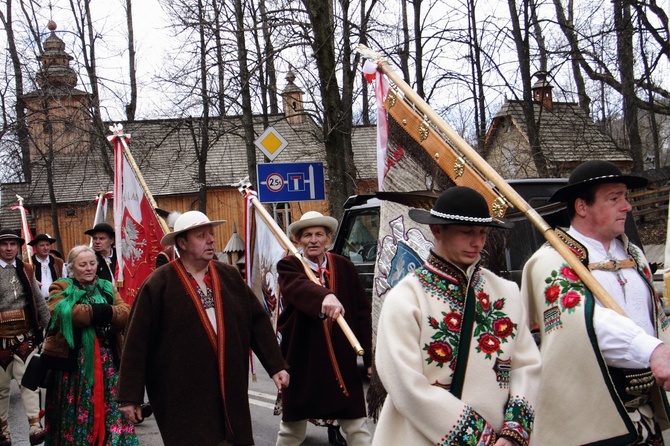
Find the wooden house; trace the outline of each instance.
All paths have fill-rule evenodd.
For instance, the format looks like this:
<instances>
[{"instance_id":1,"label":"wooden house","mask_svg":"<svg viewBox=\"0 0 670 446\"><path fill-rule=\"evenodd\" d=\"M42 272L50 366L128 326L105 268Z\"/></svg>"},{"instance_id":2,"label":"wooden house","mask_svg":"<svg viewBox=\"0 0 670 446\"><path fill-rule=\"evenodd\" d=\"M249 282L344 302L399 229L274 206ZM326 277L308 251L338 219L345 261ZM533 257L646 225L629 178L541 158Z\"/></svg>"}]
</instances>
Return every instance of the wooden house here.
<instances>
[{"instance_id":1,"label":"wooden house","mask_svg":"<svg viewBox=\"0 0 670 446\"><path fill-rule=\"evenodd\" d=\"M536 73L537 81L532 87L534 103L534 115L539 125L541 149L546 158L548 170L552 177L567 177L573 169L584 161L594 159L605 159L613 162L625 171L629 171L633 164L630 154L618 148L612 139L600 131L589 115L580 108L577 103L553 101L552 86L546 79L546 73ZM521 100L506 100L502 107L494 117L487 133L485 144L485 159L505 178L538 178L538 171L533 160Z\"/></svg>"},{"instance_id":2,"label":"wooden house","mask_svg":"<svg viewBox=\"0 0 670 446\"><path fill-rule=\"evenodd\" d=\"M103 161L113 157L108 146L100 148L92 141L89 113L90 95L75 88L78 76L68 64L72 58L65 50L65 43L55 35L56 26L50 22L51 35L44 41L44 52L40 58L39 89L24 96L27 107L31 147L32 178L28 183L3 183L1 191L0 226L19 229L19 211L9 209L17 203L16 195L23 197L29 213L29 224L35 233L48 233L59 239L58 249L65 254L75 245L90 242L84 231L92 227L96 209L95 199L98 192L113 191L113 180ZM197 118L121 121L126 133L131 135L129 148L144 179L159 208L183 212L195 208L197 194L202 185L198 184L198 164L196 156L200 125ZM222 250L233 234L233 227L242 228L239 235L244 238L244 201L235 184L247 176L248 166L241 116L211 117L208 132L211 144L206 165L207 199L207 215L213 219L225 219L227 223L216 228L217 250ZM254 132L257 138L270 124L288 142L288 146L273 162L325 162L325 149L321 138L322 130L302 109L302 91L293 83L294 77L290 71L286 76L288 84L283 93L284 113L254 117ZM361 193L376 191L376 127L355 127L352 133L354 157ZM288 203L277 206L279 213L290 212L282 221L293 221L310 209L328 213L327 200ZM52 216L56 215L60 232L55 233ZM264 162L263 154L257 150L256 162ZM111 203L106 220L112 221ZM329 183L326 170L326 192Z\"/></svg>"}]
</instances>

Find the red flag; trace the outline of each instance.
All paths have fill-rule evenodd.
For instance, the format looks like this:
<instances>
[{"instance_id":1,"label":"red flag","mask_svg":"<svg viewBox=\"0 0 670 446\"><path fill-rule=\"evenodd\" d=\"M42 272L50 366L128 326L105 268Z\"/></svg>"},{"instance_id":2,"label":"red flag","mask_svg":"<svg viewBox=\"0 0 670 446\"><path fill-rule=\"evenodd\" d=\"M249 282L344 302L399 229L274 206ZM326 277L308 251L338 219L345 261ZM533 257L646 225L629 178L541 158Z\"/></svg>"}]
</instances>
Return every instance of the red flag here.
<instances>
[{"instance_id":1,"label":"red flag","mask_svg":"<svg viewBox=\"0 0 670 446\"><path fill-rule=\"evenodd\" d=\"M132 304L141 284L155 268L155 258L162 249L160 241L164 233L157 216L134 170L128 160L124 146L129 139L128 135L116 134L109 138L114 141L115 153L114 217L116 237L117 263L116 282L122 297L127 303Z\"/></svg>"}]
</instances>

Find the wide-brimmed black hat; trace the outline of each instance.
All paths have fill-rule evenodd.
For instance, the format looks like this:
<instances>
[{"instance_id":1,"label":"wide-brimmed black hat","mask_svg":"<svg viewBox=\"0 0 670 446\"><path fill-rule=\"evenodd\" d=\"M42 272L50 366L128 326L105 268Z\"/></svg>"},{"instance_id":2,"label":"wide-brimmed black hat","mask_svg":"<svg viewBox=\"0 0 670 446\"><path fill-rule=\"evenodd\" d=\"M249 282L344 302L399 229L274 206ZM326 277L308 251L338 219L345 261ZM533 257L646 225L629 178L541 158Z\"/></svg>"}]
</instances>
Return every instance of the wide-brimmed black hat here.
<instances>
[{"instance_id":1,"label":"wide-brimmed black hat","mask_svg":"<svg viewBox=\"0 0 670 446\"><path fill-rule=\"evenodd\" d=\"M444 191L436 200L432 210L414 209L409 211L410 218L416 222L425 224L448 225L487 226L507 229L513 227L513 223L507 219L494 217L490 215L488 204L483 196L473 189L463 186L455 186Z\"/></svg>"},{"instance_id":2,"label":"wide-brimmed black hat","mask_svg":"<svg viewBox=\"0 0 670 446\"><path fill-rule=\"evenodd\" d=\"M38 242L43 241L47 241L51 244L55 243L57 239L51 238L50 234L38 234L33 240L28 243L28 245L33 246Z\"/></svg>"},{"instance_id":3,"label":"wide-brimmed black hat","mask_svg":"<svg viewBox=\"0 0 670 446\"><path fill-rule=\"evenodd\" d=\"M629 189L633 189L643 187L648 184L648 180L643 177L632 175L624 175L620 169L614 164L608 161L598 160L591 160L583 163L574 169L569 178L567 185L557 190L552 196L549 201L554 202L566 201L575 196L577 193L594 185L608 183L624 183Z\"/></svg>"},{"instance_id":4,"label":"wide-brimmed black hat","mask_svg":"<svg viewBox=\"0 0 670 446\"><path fill-rule=\"evenodd\" d=\"M5 228L0 230L0 241L5 240L17 240L17 241L20 247L21 246L25 243L25 240L17 234L17 232L11 229Z\"/></svg>"},{"instance_id":5,"label":"wide-brimmed black hat","mask_svg":"<svg viewBox=\"0 0 670 446\"><path fill-rule=\"evenodd\" d=\"M104 232L108 233L113 239L115 237L115 233L114 229L110 224L106 223L97 223L93 228L86 231L85 232L86 235L93 236L95 233L100 232Z\"/></svg>"}]
</instances>

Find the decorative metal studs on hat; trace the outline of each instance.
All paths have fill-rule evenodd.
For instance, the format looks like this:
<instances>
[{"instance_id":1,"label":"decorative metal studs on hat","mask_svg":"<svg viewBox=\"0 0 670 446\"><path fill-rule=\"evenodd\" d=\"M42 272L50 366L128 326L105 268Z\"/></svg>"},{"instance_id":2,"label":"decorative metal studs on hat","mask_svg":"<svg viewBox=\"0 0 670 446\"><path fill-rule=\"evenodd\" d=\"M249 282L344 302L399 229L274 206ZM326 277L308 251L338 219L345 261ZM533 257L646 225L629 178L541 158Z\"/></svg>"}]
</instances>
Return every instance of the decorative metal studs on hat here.
<instances>
[{"instance_id":1,"label":"decorative metal studs on hat","mask_svg":"<svg viewBox=\"0 0 670 446\"><path fill-rule=\"evenodd\" d=\"M506 219L491 216L486 200L480 193L471 188L463 186L454 186L441 193L435 202L433 209L429 211L421 209L413 209L408 212L411 219L419 223L442 225L462 225L495 227L508 229L513 227L513 223Z\"/></svg>"},{"instance_id":2,"label":"decorative metal studs on hat","mask_svg":"<svg viewBox=\"0 0 670 446\"><path fill-rule=\"evenodd\" d=\"M553 202L558 202L567 201L578 193L596 184L615 183L623 183L630 189L645 187L648 183L648 179L634 175L626 175L614 164L608 161L598 160L591 160L583 163L574 169L569 178L567 185L557 190L548 201Z\"/></svg>"}]
</instances>

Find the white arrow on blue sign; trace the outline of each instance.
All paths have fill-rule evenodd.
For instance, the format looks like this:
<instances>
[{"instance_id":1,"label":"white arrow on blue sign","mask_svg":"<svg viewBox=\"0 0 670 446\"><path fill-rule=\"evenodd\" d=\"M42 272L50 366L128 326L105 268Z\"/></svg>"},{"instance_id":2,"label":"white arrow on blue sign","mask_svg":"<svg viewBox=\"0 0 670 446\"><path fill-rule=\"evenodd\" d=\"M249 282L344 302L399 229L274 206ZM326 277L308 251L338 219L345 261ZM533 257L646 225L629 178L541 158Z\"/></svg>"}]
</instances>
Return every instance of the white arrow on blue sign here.
<instances>
[{"instance_id":1,"label":"white arrow on blue sign","mask_svg":"<svg viewBox=\"0 0 670 446\"><path fill-rule=\"evenodd\" d=\"M325 186L324 167L322 162L313 162L309 163L257 163L257 176L259 183L258 192L260 203L290 202L318 200L325 200Z\"/></svg>"}]
</instances>

